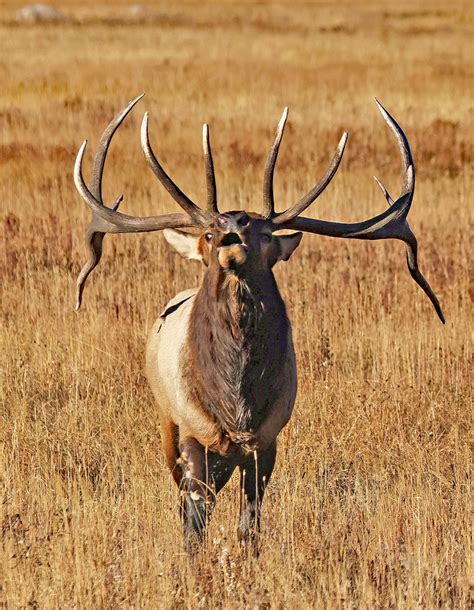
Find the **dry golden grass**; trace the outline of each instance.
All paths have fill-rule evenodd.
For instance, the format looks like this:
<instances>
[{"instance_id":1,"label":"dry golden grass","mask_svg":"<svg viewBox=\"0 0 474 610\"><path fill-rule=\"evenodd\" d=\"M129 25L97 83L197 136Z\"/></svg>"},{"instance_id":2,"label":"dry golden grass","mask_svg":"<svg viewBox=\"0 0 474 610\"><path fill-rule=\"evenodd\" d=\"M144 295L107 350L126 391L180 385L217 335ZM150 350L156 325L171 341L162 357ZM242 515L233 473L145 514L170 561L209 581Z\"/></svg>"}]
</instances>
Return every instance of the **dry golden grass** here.
<instances>
[{"instance_id":1,"label":"dry golden grass","mask_svg":"<svg viewBox=\"0 0 474 610\"><path fill-rule=\"evenodd\" d=\"M125 4L61 3L70 20L60 25L17 25L13 17L19 3L3 2L0 15L0 198L4 218L2 362L0 606L7 608L399 608L468 607L468 512L471 333L468 256L472 201L472 6L458 2L293 2L161 3L154 19L131 18ZM300 387L294 416L280 438L278 463L264 506L264 546L259 560L248 556L236 543L238 485L235 479L222 491L203 552L193 567L182 552L176 493L163 461L154 404L142 372L146 332L169 297L199 280L200 268L176 258L157 235L107 237L104 260L91 279L80 316L73 311L75 277L86 256L82 243L89 212L74 190L71 172L77 148L85 136L95 145L104 125L125 102L144 90L148 95L117 137L106 171L106 200L125 192L124 211L152 214L175 209L146 166L137 142L140 112L150 110L152 139L167 168L188 193L202 202L204 183L199 132L204 119L211 124L222 207L259 209L264 159L283 105L291 106L290 122L277 170L276 191L281 208L306 190L321 173L344 127L352 134L339 175L313 208L320 218L356 220L384 209L385 202L370 178L375 172L397 193L400 163L397 147L370 99L376 94L398 118L411 140L418 171L417 191L410 219L421 244L421 266L440 297L448 322L443 328L425 297L408 276L401 243L364 243L307 236L291 262L276 272L292 319L298 356Z\"/></svg>"}]
</instances>

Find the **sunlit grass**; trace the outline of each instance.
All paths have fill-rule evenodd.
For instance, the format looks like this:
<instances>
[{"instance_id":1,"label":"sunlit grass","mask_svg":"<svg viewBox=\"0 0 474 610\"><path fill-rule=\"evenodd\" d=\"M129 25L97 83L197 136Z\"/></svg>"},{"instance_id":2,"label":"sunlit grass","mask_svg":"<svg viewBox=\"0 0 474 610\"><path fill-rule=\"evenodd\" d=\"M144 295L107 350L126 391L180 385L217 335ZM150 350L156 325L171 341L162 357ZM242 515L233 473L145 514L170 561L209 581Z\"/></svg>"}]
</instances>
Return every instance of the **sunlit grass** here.
<instances>
[{"instance_id":1,"label":"sunlit grass","mask_svg":"<svg viewBox=\"0 0 474 610\"><path fill-rule=\"evenodd\" d=\"M467 607L468 497L468 437L472 355L469 277L472 175L472 29L464 3L420 3L258 3L161 4L162 19L134 21L125 6L61 3L71 20L59 25L18 26L13 20L17 3L4 3L0 18L2 88L0 92L0 200L4 217L2 263L2 355L0 600L10 607L278 608ZM83 242L89 212L73 188L72 167L79 144L87 137L93 150L104 126L119 108L143 90L147 94L116 138L105 172L105 197L110 202L124 192L123 211L148 215L177 209L147 168L138 142L141 111L150 110L150 137L166 168L192 199L203 202L205 191L199 129L206 120L211 126L221 208L260 209L264 160L283 106L290 105L290 118L276 173L276 195L280 209L297 199L320 178L344 128L352 134L339 174L311 211L322 218L354 221L385 209L385 201L370 177L376 173L396 195L400 184L400 160L394 140L371 100L376 94L401 123L411 142L417 166L417 190L409 220L420 242L420 265L440 298L448 323L443 327L407 271L403 246L397 242L363 243L307 236L291 261L276 271L292 320L298 358L299 392L294 416L280 438L278 462L265 502L263 548L258 560L237 545L238 485L234 478L220 495L206 544L195 565L189 563L182 549L176 492L161 455L157 412L143 374L145 335L169 297L199 281L200 268L173 255L159 235L107 236L103 261L89 281L81 314L73 312L75 278L86 256Z\"/></svg>"}]
</instances>

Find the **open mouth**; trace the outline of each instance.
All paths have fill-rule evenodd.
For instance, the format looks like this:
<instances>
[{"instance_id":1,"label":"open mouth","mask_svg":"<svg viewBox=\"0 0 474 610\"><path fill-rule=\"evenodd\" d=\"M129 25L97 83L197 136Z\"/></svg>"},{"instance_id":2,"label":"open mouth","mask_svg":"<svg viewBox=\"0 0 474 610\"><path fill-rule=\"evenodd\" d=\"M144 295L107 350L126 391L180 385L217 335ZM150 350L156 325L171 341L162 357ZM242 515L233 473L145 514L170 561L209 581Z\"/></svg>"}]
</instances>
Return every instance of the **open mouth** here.
<instances>
[{"instance_id":1,"label":"open mouth","mask_svg":"<svg viewBox=\"0 0 474 610\"><path fill-rule=\"evenodd\" d=\"M240 266L244 264L247 258L247 253L248 249L238 234L232 232L226 234L223 236L217 249L219 263L224 272L229 272L236 271Z\"/></svg>"},{"instance_id":2,"label":"open mouth","mask_svg":"<svg viewBox=\"0 0 474 610\"><path fill-rule=\"evenodd\" d=\"M225 235L224 236L220 243L220 247L224 247L234 245L244 245L241 239L237 233L229 233Z\"/></svg>"}]
</instances>

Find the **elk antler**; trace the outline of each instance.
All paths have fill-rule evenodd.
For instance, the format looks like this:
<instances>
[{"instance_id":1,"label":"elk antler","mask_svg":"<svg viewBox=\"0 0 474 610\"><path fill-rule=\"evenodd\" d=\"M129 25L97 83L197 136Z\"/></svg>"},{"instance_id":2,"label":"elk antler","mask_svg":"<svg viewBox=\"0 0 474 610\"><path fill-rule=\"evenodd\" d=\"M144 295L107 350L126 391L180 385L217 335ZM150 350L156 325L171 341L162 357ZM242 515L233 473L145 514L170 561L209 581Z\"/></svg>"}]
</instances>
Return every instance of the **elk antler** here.
<instances>
[{"instance_id":1,"label":"elk antler","mask_svg":"<svg viewBox=\"0 0 474 610\"><path fill-rule=\"evenodd\" d=\"M177 203L188 213L190 217L194 219L198 225L203 225L209 220L209 215L189 199L175 183L165 171L154 154L149 141L148 128L148 113L146 112L143 118L141 129L141 143L146 158L154 174Z\"/></svg>"},{"instance_id":2,"label":"elk antler","mask_svg":"<svg viewBox=\"0 0 474 610\"><path fill-rule=\"evenodd\" d=\"M215 215L219 214L217 202L217 192L213 160L210 143L209 126L205 123L203 126L203 150L205 163L207 187L207 209L211 214Z\"/></svg>"},{"instance_id":3,"label":"elk antler","mask_svg":"<svg viewBox=\"0 0 474 610\"><path fill-rule=\"evenodd\" d=\"M263 200L264 206L263 215L268 219L272 218L275 214L274 196L273 187L273 181L274 171L278 155L279 149L283 135L289 111L288 107L285 107L277 128L275 139L268 156L264 172L263 191Z\"/></svg>"},{"instance_id":4,"label":"elk antler","mask_svg":"<svg viewBox=\"0 0 474 610\"><path fill-rule=\"evenodd\" d=\"M111 209L105 206L102 197L102 178L107 153L112 137L130 111L144 95L140 95L123 108L114 118L103 133L95 156L90 189L85 183L82 171L83 158L87 144L87 140L83 142L77 156L74 169L74 180L77 189L92 211L92 218L86 234L86 244L89 250L89 259L78 276L76 310L80 309L85 283L89 275L100 261L102 254L103 240L106 233L125 233L159 231L167 228L190 227L202 226L208 222L211 216L211 210L204 211L189 200L171 180L160 166L149 146L147 128L147 115L145 115L142 141L144 135L146 147L145 153L155 173L170 193L186 212L146 217L136 217L127 215L116 211L123 198L119 196ZM218 207L214 205L212 211Z\"/></svg>"},{"instance_id":5,"label":"elk antler","mask_svg":"<svg viewBox=\"0 0 474 610\"><path fill-rule=\"evenodd\" d=\"M272 219L273 223L278 224L288 222L300 214L314 202L330 183L336 172L342 159L348 136L347 132L343 133L333 158L327 171L317 184L302 198L293 206L282 213L276 214L275 209L273 187L273 178L275 166L277 160L279 149L288 115L288 108L286 107L283 112L282 116L278 125L274 141L267 159L264 174L264 181L263 192L264 208L263 215L268 219Z\"/></svg>"},{"instance_id":6,"label":"elk antler","mask_svg":"<svg viewBox=\"0 0 474 610\"><path fill-rule=\"evenodd\" d=\"M407 138L399 125L380 103L376 100L377 105L382 115L394 133L397 139L402 159L402 185L400 197L394 202L381 182L376 177L376 181L382 190L389 204L388 210L370 219L355 223L339 223L301 217L294 217L290 220L279 221L280 216L273 219L273 230L290 229L327 236L358 239L368 239L373 240L394 238L405 242L407 251L407 263L411 276L426 294L432 303L441 321L445 324L445 319L439 301L419 269L417 259L417 241L406 219L413 199L415 184L414 162Z\"/></svg>"}]
</instances>

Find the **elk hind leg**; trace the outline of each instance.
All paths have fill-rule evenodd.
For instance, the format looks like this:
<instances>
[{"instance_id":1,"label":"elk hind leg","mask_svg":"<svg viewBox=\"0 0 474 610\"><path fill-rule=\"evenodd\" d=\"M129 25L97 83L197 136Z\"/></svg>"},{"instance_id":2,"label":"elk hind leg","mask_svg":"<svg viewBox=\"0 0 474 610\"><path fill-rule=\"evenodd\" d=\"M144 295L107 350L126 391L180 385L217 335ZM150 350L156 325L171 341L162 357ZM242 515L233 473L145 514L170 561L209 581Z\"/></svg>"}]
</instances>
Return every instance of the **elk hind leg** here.
<instances>
[{"instance_id":1,"label":"elk hind leg","mask_svg":"<svg viewBox=\"0 0 474 610\"><path fill-rule=\"evenodd\" d=\"M179 461L179 451L178 442L179 428L170 420L161 420L161 432L163 449L168 467L172 475L174 480L179 487L182 477L182 470Z\"/></svg>"}]
</instances>

